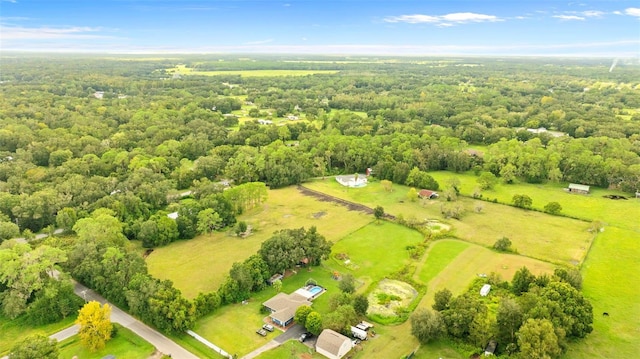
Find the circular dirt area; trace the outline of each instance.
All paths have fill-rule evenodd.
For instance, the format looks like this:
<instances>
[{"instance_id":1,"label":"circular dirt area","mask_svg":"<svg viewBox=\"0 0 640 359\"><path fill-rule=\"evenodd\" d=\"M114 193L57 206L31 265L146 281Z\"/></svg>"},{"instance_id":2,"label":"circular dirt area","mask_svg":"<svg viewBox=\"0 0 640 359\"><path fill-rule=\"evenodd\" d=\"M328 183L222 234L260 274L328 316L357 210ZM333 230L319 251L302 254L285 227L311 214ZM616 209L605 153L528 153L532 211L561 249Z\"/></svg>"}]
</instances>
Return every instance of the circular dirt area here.
<instances>
[{"instance_id":1,"label":"circular dirt area","mask_svg":"<svg viewBox=\"0 0 640 359\"><path fill-rule=\"evenodd\" d=\"M369 303L368 314L375 314L386 317L391 317L396 316L396 310L399 308L407 308L413 300L417 297L418 293L410 284L401 281L389 279L384 279L379 282L377 287L368 297Z\"/></svg>"}]
</instances>

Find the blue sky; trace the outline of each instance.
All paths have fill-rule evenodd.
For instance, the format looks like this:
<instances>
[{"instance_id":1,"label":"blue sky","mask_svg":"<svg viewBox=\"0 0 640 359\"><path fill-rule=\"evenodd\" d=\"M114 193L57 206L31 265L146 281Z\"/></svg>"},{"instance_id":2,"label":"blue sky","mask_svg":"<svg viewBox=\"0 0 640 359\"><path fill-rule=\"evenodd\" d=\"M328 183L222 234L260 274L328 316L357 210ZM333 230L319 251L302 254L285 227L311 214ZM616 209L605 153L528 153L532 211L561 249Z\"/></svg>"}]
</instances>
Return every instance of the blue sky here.
<instances>
[{"instance_id":1,"label":"blue sky","mask_svg":"<svg viewBox=\"0 0 640 359\"><path fill-rule=\"evenodd\" d=\"M281 1L205 0L0 0L0 50L129 53L275 53L421 55L557 55L617 57L640 56L640 2L623 0L597 1L506 0L502 1L488 0L386 0L285 0Z\"/></svg>"}]
</instances>

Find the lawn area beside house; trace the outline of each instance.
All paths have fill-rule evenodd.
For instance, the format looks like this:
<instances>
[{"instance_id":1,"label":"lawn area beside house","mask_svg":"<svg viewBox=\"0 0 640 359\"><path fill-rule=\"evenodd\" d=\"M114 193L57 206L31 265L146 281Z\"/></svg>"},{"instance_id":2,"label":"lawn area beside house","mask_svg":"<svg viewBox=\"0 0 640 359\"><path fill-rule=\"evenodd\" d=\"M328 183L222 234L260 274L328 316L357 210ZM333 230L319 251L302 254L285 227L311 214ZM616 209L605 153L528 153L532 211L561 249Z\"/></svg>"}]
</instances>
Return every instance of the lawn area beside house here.
<instances>
[{"instance_id":1,"label":"lawn area beside house","mask_svg":"<svg viewBox=\"0 0 640 359\"><path fill-rule=\"evenodd\" d=\"M24 315L14 319L10 319L0 313L0 356L6 355L17 342L31 335L39 334L48 336L68 327L72 326L76 318L75 314L58 322L41 326L35 326L27 322Z\"/></svg>"},{"instance_id":2,"label":"lawn area beside house","mask_svg":"<svg viewBox=\"0 0 640 359\"><path fill-rule=\"evenodd\" d=\"M283 345L263 353L256 358L261 359L281 359L285 358L290 359L322 359L326 358L322 355L317 353L312 349L306 346L306 345L295 340L285 342Z\"/></svg>"},{"instance_id":3,"label":"lawn area beside house","mask_svg":"<svg viewBox=\"0 0 640 359\"><path fill-rule=\"evenodd\" d=\"M79 336L76 335L59 343L58 345L60 354L60 358L99 359L111 354L120 359L134 359L147 358L155 352L155 348L143 339L128 329L117 324L113 324L117 327L117 335L107 342L105 348L94 352L89 351L81 342Z\"/></svg>"},{"instance_id":4,"label":"lawn area beside house","mask_svg":"<svg viewBox=\"0 0 640 359\"><path fill-rule=\"evenodd\" d=\"M424 240L423 235L416 231L391 222L382 221L378 223L372 223L348 235L333 245L331 259L328 263L333 266L340 272L351 273L363 284L362 288L367 288L372 284L400 269L411 261L407 246L416 246ZM339 259L344 257L348 255L348 259Z\"/></svg>"},{"instance_id":5,"label":"lawn area beside house","mask_svg":"<svg viewBox=\"0 0 640 359\"><path fill-rule=\"evenodd\" d=\"M640 290L637 273L640 273L640 248L637 243L640 238L640 232L610 227L605 227L605 231L598 235L582 268L583 280L583 292L593 305L594 321L593 326L595 330L579 343L571 343L567 352L564 357L573 359L612 358L629 358L636 357L640 351L640 309ZM605 311L610 316L602 316Z\"/></svg>"},{"instance_id":6,"label":"lawn area beside house","mask_svg":"<svg viewBox=\"0 0 640 359\"><path fill-rule=\"evenodd\" d=\"M363 188L347 188L340 185L334 180L318 180L304 185L311 189L372 207L379 205L383 206L386 212L397 216L401 215L406 219L413 219L420 221L436 219L452 226L452 234L458 238L474 243L490 247L500 238L504 236L508 237L519 254L556 263L568 265L577 265L583 261L594 236L586 230L590 227L590 223L565 217L553 216L544 213L516 208L509 206L476 200L466 197L460 197L456 203L464 206L464 212L460 220L442 218L440 207L452 204L442 199L409 201L406 195L410 187L393 184L393 192L386 192L378 182L373 181ZM479 213L475 210L478 206L483 207ZM504 218L510 218L507 223Z\"/></svg>"},{"instance_id":7,"label":"lawn area beside house","mask_svg":"<svg viewBox=\"0 0 640 359\"><path fill-rule=\"evenodd\" d=\"M264 337L258 335L254 332L261 327L268 314L261 313L262 303L277 294L271 286L262 291L255 294L249 299L247 304L234 304L221 307L212 314L205 317L197 322L194 331L231 354L236 354L240 357L261 346L283 332L278 329ZM329 312L329 298L334 294L339 293L338 282L332 278L333 271L325 267L311 267L311 271L305 268L299 268L298 273L287 277L283 280L282 292L289 294L304 286L309 279L313 279L320 286L326 289L326 292L317 297L312 303L312 308L322 314Z\"/></svg>"},{"instance_id":8,"label":"lawn area beside house","mask_svg":"<svg viewBox=\"0 0 640 359\"><path fill-rule=\"evenodd\" d=\"M241 262L258 251L263 241L271 237L274 231L284 229L316 226L319 232L330 241L334 242L373 221L373 216L355 211L350 211L343 206L328 202L322 202L308 196L302 195L294 186L281 189L269 191L269 198L263 206L238 217L253 227L253 234L245 238L238 238L229 231L199 236L193 239L175 242L165 247L156 248L146 259L150 274L157 278L172 280L177 288L188 298L194 298L200 292L208 292L218 289L234 262Z\"/></svg>"}]
</instances>

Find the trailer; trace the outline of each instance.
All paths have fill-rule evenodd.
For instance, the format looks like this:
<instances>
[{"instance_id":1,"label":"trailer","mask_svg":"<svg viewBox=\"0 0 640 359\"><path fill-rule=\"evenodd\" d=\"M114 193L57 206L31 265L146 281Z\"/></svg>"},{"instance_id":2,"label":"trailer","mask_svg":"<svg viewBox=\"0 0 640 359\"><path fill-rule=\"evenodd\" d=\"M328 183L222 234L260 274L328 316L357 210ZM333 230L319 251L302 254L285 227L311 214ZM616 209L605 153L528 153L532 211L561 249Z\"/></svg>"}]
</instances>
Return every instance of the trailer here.
<instances>
[{"instance_id":1,"label":"trailer","mask_svg":"<svg viewBox=\"0 0 640 359\"><path fill-rule=\"evenodd\" d=\"M351 326L351 332L352 336L358 339L363 340L367 340L367 332L363 330L357 328L353 326Z\"/></svg>"}]
</instances>

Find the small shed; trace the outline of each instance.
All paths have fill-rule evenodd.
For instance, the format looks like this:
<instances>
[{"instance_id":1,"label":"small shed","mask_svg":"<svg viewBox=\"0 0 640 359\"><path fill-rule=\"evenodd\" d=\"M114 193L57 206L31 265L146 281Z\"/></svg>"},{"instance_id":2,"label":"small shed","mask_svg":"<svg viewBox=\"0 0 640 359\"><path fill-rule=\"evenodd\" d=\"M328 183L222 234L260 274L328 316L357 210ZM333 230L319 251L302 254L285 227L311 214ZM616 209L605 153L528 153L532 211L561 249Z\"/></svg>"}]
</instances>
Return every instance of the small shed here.
<instances>
[{"instance_id":1,"label":"small shed","mask_svg":"<svg viewBox=\"0 0 640 359\"><path fill-rule=\"evenodd\" d=\"M339 359L343 357L352 349L353 345L350 339L347 337L330 329L325 329L319 336L316 345L316 352L330 359Z\"/></svg>"},{"instance_id":2,"label":"small shed","mask_svg":"<svg viewBox=\"0 0 640 359\"><path fill-rule=\"evenodd\" d=\"M423 189L418 192L418 196L421 198L426 199L434 199L439 197L438 193L437 192L425 189Z\"/></svg>"},{"instance_id":3,"label":"small shed","mask_svg":"<svg viewBox=\"0 0 640 359\"><path fill-rule=\"evenodd\" d=\"M485 349L484 354L486 356L494 355L495 351L497 347L497 342L493 340L490 340Z\"/></svg>"},{"instance_id":4,"label":"small shed","mask_svg":"<svg viewBox=\"0 0 640 359\"><path fill-rule=\"evenodd\" d=\"M491 285L489 284L484 284L480 290L480 295L484 297L488 295L491 289Z\"/></svg>"},{"instance_id":5,"label":"small shed","mask_svg":"<svg viewBox=\"0 0 640 359\"><path fill-rule=\"evenodd\" d=\"M589 194L590 192L590 186L586 185L577 184L571 183L568 187L568 192L574 193L585 194Z\"/></svg>"}]
</instances>

